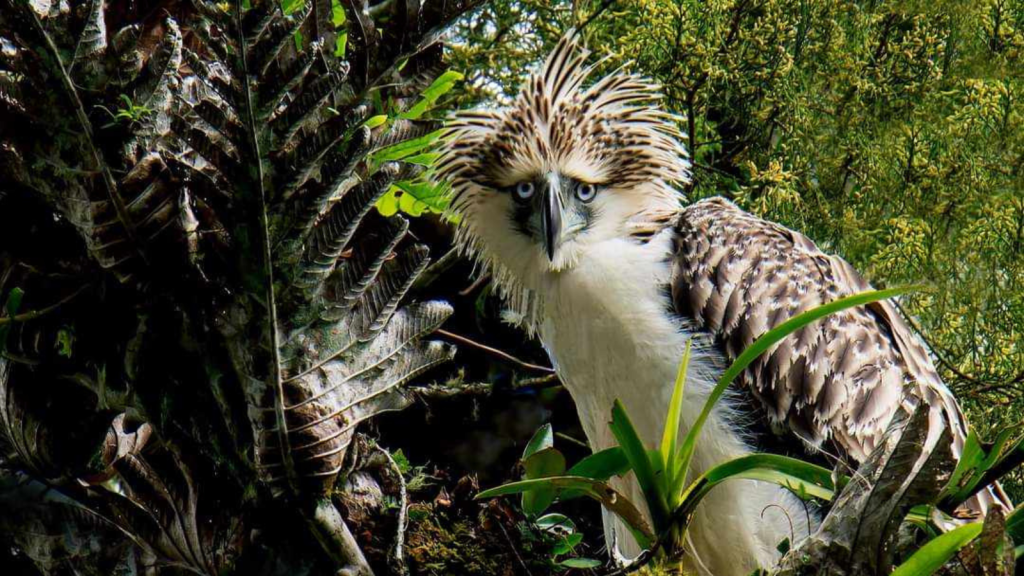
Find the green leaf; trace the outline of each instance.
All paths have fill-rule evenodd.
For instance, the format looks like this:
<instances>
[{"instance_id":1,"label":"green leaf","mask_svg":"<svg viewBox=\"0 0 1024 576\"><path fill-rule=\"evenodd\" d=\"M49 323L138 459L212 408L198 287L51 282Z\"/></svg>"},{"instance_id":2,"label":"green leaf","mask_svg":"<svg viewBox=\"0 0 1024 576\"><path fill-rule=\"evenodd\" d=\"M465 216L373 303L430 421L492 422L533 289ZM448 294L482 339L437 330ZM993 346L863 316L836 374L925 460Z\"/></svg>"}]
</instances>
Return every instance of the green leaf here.
<instances>
[{"instance_id":1,"label":"green leaf","mask_svg":"<svg viewBox=\"0 0 1024 576\"><path fill-rule=\"evenodd\" d=\"M376 151L372 154L372 158L375 163L381 163L398 160L421 153L431 146L441 138L442 130L436 130L418 138L407 140L381 149Z\"/></svg>"},{"instance_id":2,"label":"green leaf","mask_svg":"<svg viewBox=\"0 0 1024 576\"><path fill-rule=\"evenodd\" d=\"M676 512L677 517L683 518L684 524L706 495L716 486L727 480L747 479L773 483L801 494L805 494L827 501L833 498L836 488L833 483L831 470L797 459L779 455L757 453L736 458L712 467L693 482L689 486L682 495L680 505Z\"/></svg>"},{"instance_id":3,"label":"green leaf","mask_svg":"<svg viewBox=\"0 0 1024 576\"><path fill-rule=\"evenodd\" d=\"M553 513L549 513L537 519L534 523L537 527L543 531L558 534L570 534L576 532L576 525L572 520L563 514Z\"/></svg>"},{"instance_id":4,"label":"green leaf","mask_svg":"<svg viewBox=\"0 0 1024 576\"><path fill-rule=\"evenodd\" d=\"M660 446L662 460L665 464L666 472L664 476L665 487L664 492L670 496L669 507L673 508L679 503L675 501L675 495L682 491L675 485L685 481L685 470L679 470L679 453L677 448L686 377L691 354L691 346L692 340L688 340L678 369Z\"/></svg>"},{"instance_id":5,"label":"green leaf","mask_svg":"<svg viewBox=\"0 0 1024 576\"><path fill-rule=\"evenodd\" d=\"M940 569L953 555L980 535L983 526L981 522L960 526L929 541L914 553L911 557L892 572L889 576L928 576Z\"/></svg>"},{"instance_id":6,"label":"green leaf","mask_svg":"<svg viewBox=\"0 0 1024 576\"><path fill-rule=\"evenodd\" d=\"M285 15L289 15L301 8L305 5L305 0L281 0L281 6L282 10Z\"/></svg>"},{"instance_id":7,"label":"green leaf","mask_svg":"<svg viewBox=\"0 0 1024 576\"><path fill-rule=\"evenodd\" d=\"M332 14L332 23L336 28L342 26L346 21L346 17L343 5L341 4L342 0L331 0Z\"/></svg>"},{"instance_id":8,"label":"green leaf","mask_svg":"<svg viewBox=\"0 0 1024 576\"><path fill-rule=\"evenodd\" d=\"M955 491L949 497L951 502L958 505L971 497L978 489L988 472L1016 450L1024 449L1024 438L1019 439L1007 448L1013 436L1018 430L1014 428L1007 428L1000 431L995 441L986 449L972 429L969 433L964 452L970 451L970 463L959 476L962 467L960 461L954 471L953 479L948 483L945 491ZM972 445L972 435L974 441Z\"/></svg>"},{"instance_id":9,"label":"green leaf","mask_svg":"<svg viewBox=\"0 0 1024 576\"><path fill-rule=\"evenodd\" d=\"M569 469L567 475L574 476L580 476L600 480L607 480L613 476L623 475L630 470L630 464L622 448L616 446L592 454L581 460Z\"/></svg>"},{"instance_id":10,"label":"green leaf","mask_svg":"<svg viewBox=\"0 0 1024 576\"><path fill-rule=\"evenodd\" d=\"M15 287L9 293L4 306L7 313L7 318L13 319L17 314L20 309L24 294L24 292L21 288ZM14 321L0 323L0 351L6 350L7 336Z\"/></svg>"},{"instance_id":11,"label":"green leaf","mask_svg":"<svg viewBox=\"0 0 1024 576\"><path fill-rule=\"evenodd\" d=\"M1020 505L1006 517L1006 531L1017 545L1024 545L1024 505Z\"/></svg>"},{"instance_id":12,"label":"green leaf","mask_svg":"<svg viewBox=\"0 0 1024 576\"><path fill-rule=\"evenodd\" d=\"M569 553L578 545L582 542L583 535L579 533L573 533L562 538L552 547L552 555L557 556Z\"/></svg>"},{"instance_id":13,"label":"green leaf","mask_svg":"<svg viewBox=\"0 0 1024 576\"><path fill-rule=\"evenodd\" d=\"M624 452L646 500L653 524L656 532L660 533L666 529L669 517L667 502L660 488L659 481L655 474L655 467L651 460L649 455L620 401L616 399L612 409L612 419L610 426L612 432Z\"/></svg>"},{"instance_id":14,"label":"green leaf","mask_svg":"<svg viewBox=\"0 0 1024 576\"><path fill-rule=\"evenodd\" d=\"M382 196L376 203L375 205L377 209L382 216L389 217L393 216L400 211L399 202L399 198L395 196L394 190L398 190L396 186L392 186L387 193Z\"/></svg>"},{"instance_id":15,"label":"green leaf","mask_svg":"<svg viewBox=\"0 0 1024 576\"><path fill-rule=\"evenodd\" d=\"M63 327L58 331L55 343L55 347L57 350L59 355L66 358L71 358L73 352L74 336L73 330L67 327Z\"/></svg>"},{"instance_id":16,"label":"green leaf","mask_svg":"<svg viewBox=\"0 0 1024 576\"><path fill-rule=\"evenodd\" d=\"M418 119L433 106L440 97L451 90L457 82L462 80L465 76L461 73L449 70L434 80L434 81L421 95L421 99L412 106L398 116L404 119Z\"/></svg>"},{"instance_id":17,"label":"green leaf","mask_svg":"<svg viewBox=\"0 0 1024 576\"><path fill-rule=\"evenodd\" d=\"M412 467L408 459L401 448L391 454L392 458L402 474L406 474L411 471Z\"/></svg>"},{"instance_id":18,"label":"green leaf","mask_svg":"<svg viewBox=\"0 0 1024 576\"><path fill-rule=\"evenodd\" d=\"M347 47L348 32L342 32L338 34L336 40L336 44L334 54L338 57L344 59Z\"/></svg>"},{"instance_id":19,"label":"green leaf","mask_svg":"<svg viewBox=\"0 0 1024 576\"><path fill-rule=\"evenodd\" d=\"M372 129L382 125L387 121L388 117L385 113L380 115L376 115L371 117L364 122L363 126Z\"/></svg>"},{"instance_id":20,"label":"green leaf","mask_svg":"<svg viewBox=\"0 0 1024 576\"><path fill-rule=\"evenodd\" d=\"M559 562L559 565L569 568L584 569L590 569L597 568L603 565L603 563L595 559L587 558L568 558L570 559L565 559Z\"/></svg>"},{"instance_id":21,"label":"green leaf","mask_svg":"<svg viewBox=\"0 0 1024 576\"><path fill-rule=\"evenodd\" d=\"M538 429L525 448L522 459L525 471L524 479L535 479L562 475L565 471L566 462L563 455L554 448L553 441L554 435L550 424L545 424ZM539 515L552 504L556 496L556 489L549 487L540 486L523 494L522 499L522 507L525 514L531 517Z\"/></svg>"},{"instance_id":22,"label":"green leaf","mask_svg":"<svg viewBox=\"0 0 1024 576\"><path fill-rule=\"evenodd\" d=\"M759 337L753 344L744 350L722 375L706 401L697 419L684 440L679 458L679 463L683 471L688 470L690 462L703 426L715 405L735 378L741 374L755 359L792 333L818 320L840 311L893 297L920 288L913 286L874 291L869 291L845 297L817 307L790 319Z\"/></svg>"},{"instance_id":23,"label":"green leaf","mask_svg":"<svg viewBox=\"0 0 1024 576\"><path fill-rule=\"evenodd\" d=\"M8 317L12 318L18 314L24 296L24 292L21 288L15 287L9 293L5 305Z\"/></svg>"},{"instance_id":24,"label":"green leaf","mask_svg":"<svg viewBox=\"0 0 1024 576\"><path fill-rule=\"evenodd\" d=\"M565 458L561 453L553 448L547 448L531 455L523 461L526 479L537 479L561 475L565 472ZM542 486L523 494L521 505L525 514L530 517L534 517L542 513L553 503L557 493L555 489Z\"/></svg>"},{"instance_id":25,"label":"green leaf","mask_svg":"<svg viewBox=\"0 0 1024 576\"><path fill-rule=\"evenodd\" d=\"M974 429L970 428L961 452L961 456L944 491L945 497L953 497L963 483L978 466L984 458L984 452L979 437Z\"/></svg>"},{"instance_id":26,"label":"green leaf","mask_svg":"<svg viewBox=\"0 0 1024 576\"><path fill-rule=\"evenodd\" d=\"M545 424L538 428L527 444L521 458L524 461L534 454L543 450L554 447L553 441L554 436L551 424Z\"/></svg>"},{"instance_id":27,"label":"green leaf","mask_svg":"<svg viewBox=\"0 0 1024 576\"><path fill-rule=\"evenodd\" d=\"M506 495L519 494L542 487L553 488L560 492L569 490L578 492L599 502L610 511L618 516L630 529L641 546L648 546L654 539L654 532L639 509L627 498L615 490L605 482L588 478L569 476L557 476L509 483L478 493L475 499L483 499Z\"/></svg>"},{"instance_id":28,"label":"green leaf","mask_svg":"<svg viewBox=\"0 0 1024 576\"><path fill-rule=\"evenodd\" d=\"M427 152L403 158L403 162L425 166L433 166L440 156L440 152Z\"/></svg>"},{"instance_id":29,"label":"green leaf","mask_svg":"<svg viewBox=\"0 0 1024 576\"><path fill-rule=\"evenodd\" d=\"M414 217L418 217L427 212L442 214L447 207L449 200L447 184L436 184L432 182L424 181L415 182L407 180L403 180L394 183L387 193L378 200L377 207L381 214L385 216L390 216L400 211Z\"/></svg>"}]
</instances>

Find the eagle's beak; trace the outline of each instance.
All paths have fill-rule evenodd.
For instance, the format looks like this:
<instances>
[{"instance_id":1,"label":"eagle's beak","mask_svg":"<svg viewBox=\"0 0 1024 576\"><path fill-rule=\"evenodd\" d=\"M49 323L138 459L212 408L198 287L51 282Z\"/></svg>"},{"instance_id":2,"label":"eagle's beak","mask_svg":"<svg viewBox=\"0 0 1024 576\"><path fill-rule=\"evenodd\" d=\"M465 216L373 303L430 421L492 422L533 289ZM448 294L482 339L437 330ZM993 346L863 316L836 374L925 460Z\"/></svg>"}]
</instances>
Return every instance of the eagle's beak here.
<instances>
[{"instance_id":1,"label":"eagle's beak","mask_svg":"<svg viewBox=\"0 0 1024 576\"><path fill-rule=\"evenodd\" d=\"M562 230L562 212L561 185L557 174L550 174L542 198L542 221L545 249L550 261L554 261L555 252L561 242Z\"/></svg>"}]
</instances>

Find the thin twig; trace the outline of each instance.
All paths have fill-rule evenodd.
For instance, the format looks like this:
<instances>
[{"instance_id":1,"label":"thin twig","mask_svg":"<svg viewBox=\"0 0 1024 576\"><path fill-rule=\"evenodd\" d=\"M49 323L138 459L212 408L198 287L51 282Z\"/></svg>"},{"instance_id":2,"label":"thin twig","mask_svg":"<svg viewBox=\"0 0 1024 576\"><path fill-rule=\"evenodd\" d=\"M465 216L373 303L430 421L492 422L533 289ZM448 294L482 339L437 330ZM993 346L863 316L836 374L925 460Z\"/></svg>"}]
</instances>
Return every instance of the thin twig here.
<instances>
[{"instance_id":1,"label":"thin twig","mask_svg":"<svg viewBox=\"0 0 1024 576\"><path fill-rule=\"evenodd\" d=\"M556 432L555 436L576 445L586 449L590 449L589 444L576 438L561 432Z\"/></svg>"},{"instance_id":2,"label":"thin twig","mask_svg":"<svg viewBox=\"0 0 1024 576\"><path fill-rule=\"evenodd\" d=\"M518 390L524 388L542 388L560 386L561 383L556 373L552 372L543 376L518 380L512 382L511 387L512 390Z\"/></svg>"},{"instance_id":3,"label":"thin twig","mask_svg":"<svg viewBox=\"0 0 1024 576\"><path fill-rule=\"evenodd\" d=\"M481 350L527 369L543 372L550 374L554 374L554 369L526 362L500 350L490 347L460 335L455 334L442 329L439 329L434 332L439 335L455 341Z\"/></svg>"},{"instance_id":4,"label":"thin twig","mask_svg":"<svg viewBox=\"0 0 1024 576\"><path fill-rule=\"evenodd\" d=\"M503 533L514 555L518 561L525 571L528 576L533 576L529 569L525 562L518 552L517 548L512 541L505 528L501 522L497 523Z\"/></svg>"},{"instance_id":5,"label":"thin twig","mask_svg":"<svg viewBox=\"0 0 1024 576\"><path fill-rule=\"evenodd\" d=\"M459 292L459 296L467 296L476 290L490 279L490 274L484 274L477 278L471 285L464 289Z\"/></svg>"},{"instance_id":6,"label":"thin twig","mask_svg":"<svg viewBox=\"0 0 1024 576\"><path fill-rule=\"evenodd\" d=\"M59 301L47 307L41 309L18 314L12 317L0 318L0 326L13 322L26 322L38 318L55 310L64 304L72 300L92 285L86 284L81 287L77 290Z\"/></svg>"},{"instance_id":7,"label":"thin twig","mask_svg":"<svg viewBox=\"0 0 1024 576\"><path fill-rule=\"evenodd\" d=\"M444 400L456 397L473 396L490 396L497 392L510 391L515 391L526 388L544 388L556 386L561 384L556 374L548 374L540 377L515 381L508 387L495 385L488 382L466 382L439 384L424 386L418 386L411 389L419 398Z\"/></svg>"}]
</instances>

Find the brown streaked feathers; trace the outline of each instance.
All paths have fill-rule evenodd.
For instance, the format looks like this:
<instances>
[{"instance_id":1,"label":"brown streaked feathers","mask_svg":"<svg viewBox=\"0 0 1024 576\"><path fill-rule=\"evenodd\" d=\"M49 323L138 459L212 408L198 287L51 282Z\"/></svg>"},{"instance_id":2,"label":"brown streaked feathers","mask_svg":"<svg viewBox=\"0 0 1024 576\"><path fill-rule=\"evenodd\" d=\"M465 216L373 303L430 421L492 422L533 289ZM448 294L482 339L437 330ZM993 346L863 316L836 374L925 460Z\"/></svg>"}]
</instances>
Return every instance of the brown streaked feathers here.
<instances>
[{"instance_id":1,"label":"brown streaked feathers","mask_svg":"<svg viewBox=\"0 0 1024 576\"><path fill-rule=\"evenodd\" d=\"M954 454L959 457L967 431L964 417L950 391L943 384L926 351L892 304L885 301L831 315L796 332L756 360L739 378L739 385L759 401L776 432L791 432L812 449L825 448L825 442L855 463L863 461L879 442L896 410L911 412L921 402L940 407L953 428ZM845 296L872 288L844 259L824 254L814 243L801 234L747 214L725 199L711 198L684 208L678 222L671 294L677 311L710 332L730 361L767 331L803 312ZM970 508L983 511L995 500L1013 509L997 484L968 504Z\"/></svg>"}]
</instances>

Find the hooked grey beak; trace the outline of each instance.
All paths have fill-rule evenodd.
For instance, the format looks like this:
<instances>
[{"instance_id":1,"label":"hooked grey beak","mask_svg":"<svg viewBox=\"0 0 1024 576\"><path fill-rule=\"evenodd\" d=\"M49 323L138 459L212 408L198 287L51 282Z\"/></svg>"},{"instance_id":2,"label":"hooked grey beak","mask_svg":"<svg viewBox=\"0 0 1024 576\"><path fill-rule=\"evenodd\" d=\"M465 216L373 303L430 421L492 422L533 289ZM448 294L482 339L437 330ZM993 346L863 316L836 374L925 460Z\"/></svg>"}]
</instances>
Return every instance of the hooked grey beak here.
<instances>
[{"instance_id":1,"label":"hooked grey beak","mask_svg":"<svg viewBox=\"0 0 1024 576\"><path fill-rule=\"evenodd\" d=\"M557 174L549 174L542 198L542 223L545 249L550 261L554 260L555 251L561 241L562 229L562 203L560 191L560 182Z\"/></svg>"}]
</instances>

